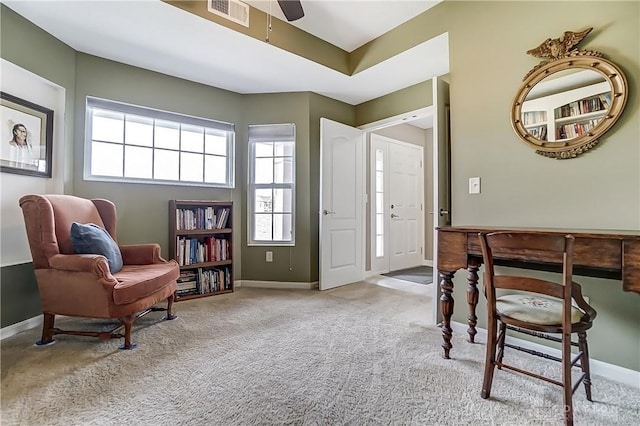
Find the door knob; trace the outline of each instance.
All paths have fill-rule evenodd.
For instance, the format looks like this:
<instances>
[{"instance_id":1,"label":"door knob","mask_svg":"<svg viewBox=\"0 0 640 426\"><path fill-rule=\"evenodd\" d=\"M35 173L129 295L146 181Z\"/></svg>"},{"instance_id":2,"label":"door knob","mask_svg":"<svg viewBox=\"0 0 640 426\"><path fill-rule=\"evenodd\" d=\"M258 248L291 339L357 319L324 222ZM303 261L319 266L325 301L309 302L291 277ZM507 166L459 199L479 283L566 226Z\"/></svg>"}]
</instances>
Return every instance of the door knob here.
<instances>
[{"instance_id":1,"label":"door knob","mask_svg":"<svg viewBox=\"0 0 640 426\"><path fill-rule=\"evenodd\" d=\"M392 213L391 216L391 218L398 218L401 216Z\"/></svg>"},{"instance_id":2,"label":"door knob","mask_svg":"<svg viewBox=\"0 0 640 426\"><path fill-rule=\"evenodd\" d=\"M329 214L334 215L335 213L336 212L325 210L327 209L323 209L322 213L326 216L327 215L331 215Z\"/></svg>"},{"instance_id":3,"label":"door knob","mask_svg":"<svg viewBox=\"0 0 640 426\"><path fill-rule=\"evenodd\" d=\"M442 216L449 215L449 211L443 208L441 208L439 212L439 215Z\"/></svg>"}]
</instances>

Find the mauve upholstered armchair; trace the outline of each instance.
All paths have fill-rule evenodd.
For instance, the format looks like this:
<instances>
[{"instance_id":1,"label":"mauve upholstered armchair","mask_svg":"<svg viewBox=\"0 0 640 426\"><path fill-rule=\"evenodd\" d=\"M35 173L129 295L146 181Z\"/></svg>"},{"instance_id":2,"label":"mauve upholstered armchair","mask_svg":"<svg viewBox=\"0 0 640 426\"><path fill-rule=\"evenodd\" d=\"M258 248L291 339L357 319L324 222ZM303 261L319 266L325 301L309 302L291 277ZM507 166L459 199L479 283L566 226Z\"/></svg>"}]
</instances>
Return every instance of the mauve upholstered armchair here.
<instances>
[{"instance_id":1,"label":"mauve upholstered armchair","mask_svg":"<svg viewBox=\"0 0 640 426\"><path fill-rule=\"evenodd\" d=\"M41 341L36 344L43 345L54 342L53 336L57 334L69 334L98 337L102 339L124 338L122 349L130 349L136 346L131 342L131 332L134 321L152 311L167 311L166 319L174 319L172 308L180 268L175 261L162 259L159 244L119 245L123 266L118 272L111 273L106 257L98 254L76 254L71 239L70 229L73 222L85 224L92 223L106 230L116 243L116 207L112 202L104 199L86 199L68 195L25 195L19 201L22 209L37 281L44 319ZM54 327L55 315L92 318L117 319L121 322L114 329L104 332L62 330ZM168 308L157 308L153 306L166 299ZM124 327L124 335L120 332Z\"/></svg>"}]
</instances>

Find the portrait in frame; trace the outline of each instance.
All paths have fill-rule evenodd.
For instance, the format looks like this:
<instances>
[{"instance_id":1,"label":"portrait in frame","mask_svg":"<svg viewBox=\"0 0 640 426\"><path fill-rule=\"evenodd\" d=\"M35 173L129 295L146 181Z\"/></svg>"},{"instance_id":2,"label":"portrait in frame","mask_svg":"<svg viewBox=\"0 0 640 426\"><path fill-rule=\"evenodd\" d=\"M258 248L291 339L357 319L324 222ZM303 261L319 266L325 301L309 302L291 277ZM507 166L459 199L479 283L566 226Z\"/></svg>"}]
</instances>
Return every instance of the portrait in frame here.
<instances>
[{"instance_id":1,"label":"portrait in frame","mask_svg":"<svg viewBox=\"0 0 640 426\"><path fill-rule=\"evenodd\" d=\"M4 92L0 92L0 172L11 173L40 177L51 178L52 174L53 118L54 111L39 105Z\"/></svg>"}]
</instances>

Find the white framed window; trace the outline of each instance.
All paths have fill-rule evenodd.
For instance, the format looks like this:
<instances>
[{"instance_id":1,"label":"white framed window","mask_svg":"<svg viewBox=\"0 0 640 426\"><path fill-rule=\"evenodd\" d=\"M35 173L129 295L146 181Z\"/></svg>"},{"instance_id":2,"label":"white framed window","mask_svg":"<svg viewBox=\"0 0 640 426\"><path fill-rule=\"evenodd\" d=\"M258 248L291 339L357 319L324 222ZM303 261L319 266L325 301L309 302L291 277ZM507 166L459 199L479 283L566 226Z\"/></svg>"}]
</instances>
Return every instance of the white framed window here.
<instances>
[{"instance_id":1,"label":"white framed window","mask_svg":"<svg viewBox=\"0 0 640 426\"><path fill-rule=\"evenodd\" d=\"M88 180L189 185L234 188L235 129L233 124L101 99L87 96L84 178Z\"/></svg>"},{"instance_id":2,"label":"white framed window","mask_svg":"<svg viewBox=\"0 0 640 426\"><path fill-rule=\"evenodd\" d=\"M248 213L248 245L272 245L295 246L295 124L272 124L270 125L250 125L248 131L249 156Z\"/></svg>"}]
</instances>

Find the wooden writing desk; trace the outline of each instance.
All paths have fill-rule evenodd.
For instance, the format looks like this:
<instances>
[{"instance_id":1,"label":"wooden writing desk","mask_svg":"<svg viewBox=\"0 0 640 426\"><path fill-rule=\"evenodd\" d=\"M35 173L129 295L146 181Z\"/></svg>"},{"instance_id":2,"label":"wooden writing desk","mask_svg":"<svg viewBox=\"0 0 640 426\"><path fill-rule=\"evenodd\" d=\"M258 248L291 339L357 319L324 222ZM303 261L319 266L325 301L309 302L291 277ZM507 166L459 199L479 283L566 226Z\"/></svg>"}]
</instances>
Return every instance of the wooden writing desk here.
<instances>
[{"instance_id":1,"label":"wooden writing desk","mask_svg":"<svg viewBox=\"0 0 640 426\"><path fill-rule=\"evenodd\" d=\"M442 326L444 357L449 359L452 331L450 325L454 307L454 300L452 294L454 285L452 279L457 270L466 268L468 272L467 302L468 308L469 342L474 343L477 322L476 309L478 301L478 271L482 261L478 232L507 231L531 231L543 233L554 233L571 234L575 237L574 256L574 275L580 275L621 280L624 291L640 293L640 231L603 231L552 229L457 227L442 227L437 229L438 235L437 267L440 277L441 294L440 302L443 319ZM494 261L496 265L557 272L561 272L561 265L548 262L543 259L529 258L517 253L506 253Z\"/></svg>"}]
</instances>

